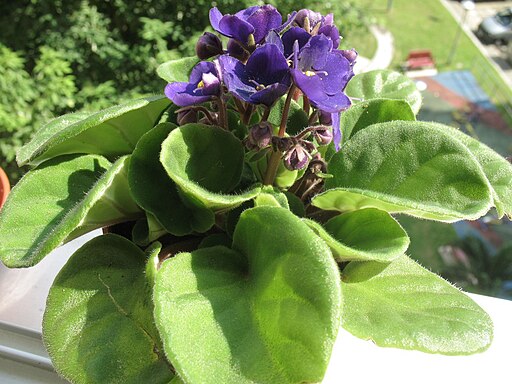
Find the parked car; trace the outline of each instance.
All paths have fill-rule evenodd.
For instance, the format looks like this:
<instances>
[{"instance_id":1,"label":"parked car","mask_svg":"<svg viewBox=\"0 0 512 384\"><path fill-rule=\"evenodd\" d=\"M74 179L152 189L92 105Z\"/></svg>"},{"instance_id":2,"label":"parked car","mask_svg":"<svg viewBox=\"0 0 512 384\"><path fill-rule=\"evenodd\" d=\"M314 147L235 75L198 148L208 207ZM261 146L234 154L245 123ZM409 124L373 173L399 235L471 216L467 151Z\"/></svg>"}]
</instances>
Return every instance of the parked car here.
<instances>
[{"instance_id":1,"label":"parked car","mask_svg":"<svg viewBox=\"0 0 512 384\"><path fill-rule=\"evenodd\" d=\"M505 44L512 39L512 7L509 7L492 16L485 18L480 24L476 32L476 34L482 42L487 44L492 43Z\"/></svg>"}]
</instances>

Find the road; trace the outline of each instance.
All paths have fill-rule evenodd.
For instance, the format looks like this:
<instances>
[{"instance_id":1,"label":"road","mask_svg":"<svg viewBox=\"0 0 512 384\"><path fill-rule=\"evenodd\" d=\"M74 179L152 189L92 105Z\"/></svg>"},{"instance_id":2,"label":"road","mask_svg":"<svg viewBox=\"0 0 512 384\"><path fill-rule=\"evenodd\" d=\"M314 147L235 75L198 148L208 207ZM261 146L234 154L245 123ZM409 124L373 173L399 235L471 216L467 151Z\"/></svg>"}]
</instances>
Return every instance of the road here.
<instances>
[{"instance_id":1,"label":"road","mask_svg":"<svg viewBox=\"0 0 512 384\"><path fill-rule=\"evenodd\" d=\"M492 60L503 73L504 79L511 88L512 86L512 66L506 59L506 47L499 47L493 44L486 45L482 44L474 34L480 23L484 18L490 16L507 7L512 7L512 1L486 1L484 2L475 2L475 9L467 12L465 24L465 29L471 31L471 36L470 36L482 53ZM458 21L462 20L465 12L459 1L451 0L449 1L444 1L448 9Z\"/></svg>"}]
</instances>

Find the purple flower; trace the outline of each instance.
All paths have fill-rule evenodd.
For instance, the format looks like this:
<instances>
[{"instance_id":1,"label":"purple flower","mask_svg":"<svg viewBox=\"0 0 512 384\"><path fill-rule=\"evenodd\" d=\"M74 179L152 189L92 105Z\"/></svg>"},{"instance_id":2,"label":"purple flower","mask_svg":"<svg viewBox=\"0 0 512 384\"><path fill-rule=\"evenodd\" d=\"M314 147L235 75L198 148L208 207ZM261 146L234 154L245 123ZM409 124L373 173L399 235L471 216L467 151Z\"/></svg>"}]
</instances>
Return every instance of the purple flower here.
<instances>
[{"instance_id":1,"label":"purple flower","mask_svg":"<svg viewBox=\"0 0 512 384\"><path fill-rule=\"evenodd\" d=\"M332 40L334 49L338 48L341 38L338 30L333 21L333 15L329 14L324 17L319 13L306 9L301 9L296 15L293 24L311 35L324 35Z\"/></svg>"},{"instance_id":2,"label":"purple flower","mask_svg":"<svg viewBox=\"0 0 512 384\"><path fill-rule=\"evenodd\" d=\"M289 67L286 59L283 54L275 44L265 44L254 51L249 58L245 65L240 61L227 55L220 56L218 60L220 65L224 82L230 92L238 98L247 102L254 104L262 104L271 107L276 100L288 91L290 84Z\"/></svg>"},{"instance_id":3,"label":"purple flower","mask_svg":"<svg viewBox=\"0 0 512 384\"><path fill-rule=\"evenodd\" d=\"M209 16L212 27L221 34L235 39L247 46L250 42L250 35L253 35L254 43L258 43L263 40L270 30L279 28L282 23L282 17L275 7L267 4L262 6L254 6L238 12L234 15L227 14L223 15L216 6L210 10Z\"/></svg>"},{"instance_id":4,"label":"purple flower","mask_svg":"<svg viewBox=\"0 0 512 384\"><path fill-rule=\"evenodd\" d=\"M165 89L165 95L175 104L182 107L202 103L211 100L220 94L220 82L218 72L213 62L199 62L192 70L190 75L189 82L176 82L168 84Z\"/></svg>"},{"instance_id":5,"label":"purple flower","mask_svg":"<svg viewBox=\"0 0 512 384\"><path fill-rule=\"evenodd\" d=\"M309 99L314 107L330 113L338 112L349 107L351 103L349 99L343 92L346 85L353 75L352 67L349 61L338 51L332 51L332 41L328 38L322 35L318 35L311 38L307 45L298 54L298 43L295 44L294 61L294 67L291 71L295 83Z\"/></svg>"},{"instance_id":6,"label":"purple flower","mask_svg":"<svg viewBox=\"0 0 512 384\"><path fill-rule=\"evenodd\" d=\"M283 159L285 167L289 170L299 170L305 168L312 156L309 153L304 147L297 143L296 145L295 145L285 153Z\"/></svg>"}]
</instances>

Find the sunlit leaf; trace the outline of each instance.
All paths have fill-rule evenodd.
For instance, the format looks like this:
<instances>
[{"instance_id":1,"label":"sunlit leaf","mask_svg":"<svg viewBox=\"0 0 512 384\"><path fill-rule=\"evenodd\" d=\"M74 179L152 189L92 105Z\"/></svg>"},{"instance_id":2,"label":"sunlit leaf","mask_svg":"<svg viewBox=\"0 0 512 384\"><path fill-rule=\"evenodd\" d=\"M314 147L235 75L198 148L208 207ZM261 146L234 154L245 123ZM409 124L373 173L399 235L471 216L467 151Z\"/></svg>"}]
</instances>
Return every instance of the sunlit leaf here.
<instances>
[{"instance_id":1,"label":"sunlit leaf","mask_svg":"<svg viewBox=\"0 0 512 384\"><path fill-rule=\"evenodd\" d=\"M374 208L365 208L336 216L325 223L323 226L311 220L306 220L307 224L329 245L335 258L340 261L356 260L361 261L377 261L388 262L400 256L406 251L409 244L409 239L406 233L393 217L387 213Z\"/></svg>"},{"instance_id":2,"label":"sunlit leaf","mask_svg":"<svg viewBox=\"0 0 512 384\"><path fill-rule=\"evenodd\" d=\"M129 157L123 157L112 165L105 159L96 155L73 156L68 155L53 159L28 173L14 188L0 214L0 258L8 267L25 267L34 265L58 246L96 228L124 221L132 220L142 216L142 212L129 195L126 170Z\"/></svg>"},{"instance_id":3,"label":"sunlit leaf","mask_svg":"<svg viewBox=\"0 0 512 384\"><path fill-rule=\"evenodd\" d=\"M339 289L339 273L326 244L298 218L284 208L263 206L247 210L242 213L234 234L233 249L222 246L203 248L191 253L182 253L164 262L158 274L155 289L155 317L167 355L185 382L234 384L247 383L293 383L320 382L325 372L339 324L341 300Z\"/></svg>"},{"instance_id":4,"label":"sunlit leaf","mask_svg":"<svg viewBox=\"0 0 512 384\"><path fill-rule=\"evenodd\" d=\"M244 149L242 143L231 133L219 127L197 124L187 124L174 130L162 144L160 159L167 173L189 199L198 200L208 208L214 210L218 210L235 207L240 204L255 197L262 187L256 186L246 191L239 192L234 190L241 179L244 161Z\"/></svg>"},{"instance_id":5,"label":"sunlit leaf","mask_svg":"<svg viewBox=\"0 0 512 384\"><path fill-rule=\"evenodd\" d=\"M43 322L43 330L44 340L56 370L67 379L75 383L159 383L166 384L174 377L172 368L165 357L159 336L154 324L152 314L153 310L151 284L146 278L145 269L146 255L137 247L129 241L119 236L110 234L95 238L87 243L74 254L57 276L50 291Z\"/></svg>"},{"instance_id":6,"label":"sunlit leaf","mask_svg":"<svg viewBox=\"0 0 512 384\"><path fill-rule=\"evenodd\" d=\"M450 355L467 354L483 351L490 345L492 338L492 320L479 306L463 293L438 276L428 271L407 257L403 256L389 264L374 262L351 262L344 270L342 276L342 290L344 302L344 309L342 315L342 326L356 336L365 339L370 339L380 346L419 350L425 352L446 354Z\"/></svg>"},{"instance_id":7,"label":"sunlit leaf","mask_svg":"<svg viewBox=\"0 0 512 384\"><path fill-rule=\"evenodd\" d=\"M449 222L465 219L475 219L486 213L491 206L491 194L488 181L476 159L464 145L436 125L428 123L397 121L385 123L376 124L361 131L345 144L339 152L331 158L327 171L335 176L325 181L326 191L316 196L312 201L315 206L328 210L348 211L368 207L373 207L392 213L406 213L413 216Z\"/></svg>"},{"instance_id":8,"label":"sunlit leaf","mask_svg":"<svg viewBox=\"0 0 512 384\"><path fill-rule=\"evenodd\" d=\"M146 98L135 100L91 114L82 113L66 115L51 121L37 131L32 140L21 148L16 156L19 165L29 164L36 165L48 159L65 154L90 153L104 156L113 159L119 156L130 154L133 150L139 138L156 124L164 110L170 105L170 101L164 96L153 96Z\"/></svg>"},{"instance_id":9,"label":"sunlit leaf","mask_svg":"<svg viewBox=\"0 0 512 384\"><path fill-rule=\"evenodd\" d=\"M421 94L417 88L415 82L406 76L394 71L386 70L375 70L359 74L353 77L346 87L346 94L351 97L365 101L372 99L382 98L387 99L405 100L410 106L415 115L420 111L422 100Z\"/></svg>"}]
</instances>

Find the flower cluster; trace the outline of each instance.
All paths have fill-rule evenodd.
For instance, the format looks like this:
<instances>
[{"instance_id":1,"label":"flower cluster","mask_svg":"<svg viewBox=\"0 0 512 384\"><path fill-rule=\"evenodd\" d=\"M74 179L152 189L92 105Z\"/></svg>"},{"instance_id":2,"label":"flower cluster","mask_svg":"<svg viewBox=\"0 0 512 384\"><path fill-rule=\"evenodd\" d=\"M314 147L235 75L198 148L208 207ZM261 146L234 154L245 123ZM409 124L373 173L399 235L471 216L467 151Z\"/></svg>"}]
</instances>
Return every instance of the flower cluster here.
<instances>
[{"instance_id":1,"label":"flower cluster","mask_svg":"<svg viewBox=\"0 0 512 384\"><path fill-rule=\"evenodd\" d=\"M202 108L211 122L229 129L226 115L228 108L236 109L240 114L244 123L248 123L254 113L260 113L260 124L255 127L246 139L249 149L271 147L271 137L275 132L267 121L270 111L280 98L288 94L287 99L293 98L301 103L311 125L328 124L332 127L311 130L316 144L301 138L296 139L292 145L281 151L279 157L289 169L303 169L315 153L317 145L325 145L333 141L336 150L340 149L341 137L339 124L341 112L352 104L343 91L353 75L353 67L358 53L354 50L338 50L341 37L331 14L325 16L307 9L289 14L285 22L277 9L270 5L251 7L233 14L222 14L216 7L210 10L210 23L216 32L228 38L225 48L218 35L208 32L201 36L196 45L196 53L202 61L193 68L188 82L170 83L165 90L166 95L178 106L191 108L180 110L181 115L189 117L183 121L190 122L190 117L199 118L197 113ZM286 116L291 100L286 101L281 125L276 136L283 139L286 135ZM209 113L198 105L210 101L214 102L216 112ZM263 140L254 143L255 137L261 136L263 131L266 135Z\"/></svg>"}]
</instances>

